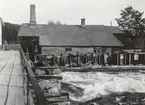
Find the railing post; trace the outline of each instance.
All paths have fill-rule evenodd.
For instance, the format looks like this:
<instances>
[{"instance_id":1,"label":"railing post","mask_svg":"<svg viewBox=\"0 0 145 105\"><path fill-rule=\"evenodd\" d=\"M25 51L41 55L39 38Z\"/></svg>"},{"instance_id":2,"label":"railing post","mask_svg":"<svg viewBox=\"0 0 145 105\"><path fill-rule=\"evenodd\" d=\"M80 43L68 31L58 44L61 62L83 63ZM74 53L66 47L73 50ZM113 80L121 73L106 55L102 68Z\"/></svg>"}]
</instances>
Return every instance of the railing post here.
<instances>
[{"instance_id":1,"label":"railing post","mask_svg":"<svg viewBox=\"0 0 145 105\"><path fill-rule=\"evenodd\" d=\"M36 96L37 100L39 103L39 105L49 105L49 103L44 95L44 93L41 89L36 78L35 77L33 72L31 68L25 55L21 47L22 46L19 46L19 50L21 55L21 59L24 59L24 62L22 64L24 68L24 72L28 74L25 75L26 81L25 79L26 85L25 89L26 87L25 94L27 98L28 99L24 101L28 101L26 103L26 105L31 105L29 95L30 97L30 92L29 94L30 90L30 84L29 84L31 81L32 85L33 90L34 89Z\"/></svg>"},{"instance_id":2,"label":"railing post","mask_svg":"<svg viewBox=\"0 0 145 105\"><path fill-rule=\"evenodd\" d=\"M29 78L27 73L27 105L29 105Z\"/></svg>"}]
</instances>

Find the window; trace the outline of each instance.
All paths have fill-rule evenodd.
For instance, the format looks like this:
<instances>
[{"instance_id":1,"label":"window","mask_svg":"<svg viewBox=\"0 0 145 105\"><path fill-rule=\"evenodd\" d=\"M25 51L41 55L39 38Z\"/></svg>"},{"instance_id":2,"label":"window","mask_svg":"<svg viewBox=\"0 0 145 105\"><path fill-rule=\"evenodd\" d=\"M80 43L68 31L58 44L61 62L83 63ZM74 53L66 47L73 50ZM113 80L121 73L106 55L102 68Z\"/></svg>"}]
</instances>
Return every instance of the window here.
<instances>
[{"instance_id":1,"label":"window","mask_svg":"<svg viewBox=\"0 0 145 105\"><path fill-rule=\"evenodd\" d=\"M134 54L134 60L138 60L139 58L138 54Z\"/></svg>"},{"instance_id":2,"label":"window","mask_svg":"<svg viewBox=\"0 0 145 105\"><path fill-rule=\"evenodd\" d=\"M71 47L67 47L66 49L65 47L65 51L72 51L72 48Z\"/></svg>"}]
</instances>

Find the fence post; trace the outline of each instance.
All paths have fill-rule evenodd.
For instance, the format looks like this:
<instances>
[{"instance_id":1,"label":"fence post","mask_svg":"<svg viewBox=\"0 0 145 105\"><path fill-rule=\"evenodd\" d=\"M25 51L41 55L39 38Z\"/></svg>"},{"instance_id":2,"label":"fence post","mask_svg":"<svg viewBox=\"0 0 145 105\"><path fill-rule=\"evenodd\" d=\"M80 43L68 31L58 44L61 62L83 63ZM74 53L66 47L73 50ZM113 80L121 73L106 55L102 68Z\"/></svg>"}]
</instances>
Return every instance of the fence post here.
<instances>
[{"instance_id":1,"label":"fence post","mask_svg":"<svg viewBox=\"0 0 145 105\"><path fill-rule=\"evenodd\" d=\"M27 80L27 105L29 105L29 80L28 73L26 74Z\"/></svg>"}]
</instances>

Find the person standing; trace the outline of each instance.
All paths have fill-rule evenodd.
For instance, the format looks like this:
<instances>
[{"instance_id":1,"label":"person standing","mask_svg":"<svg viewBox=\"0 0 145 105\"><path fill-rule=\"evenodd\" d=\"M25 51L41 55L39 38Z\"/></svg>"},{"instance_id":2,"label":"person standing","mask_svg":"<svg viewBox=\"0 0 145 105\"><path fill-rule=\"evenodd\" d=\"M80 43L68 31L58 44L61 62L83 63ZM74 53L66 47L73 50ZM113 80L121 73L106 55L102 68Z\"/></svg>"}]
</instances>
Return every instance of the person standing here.
<instances>
[{"instance_id":1,"label":"person standing","mask_svg":"<svg viewBox=\"0 0 145 105\"><path fill-rule=\"evenodd\" d=\"M104 66L105 66L104 58L104 54L102 53L100 57L100 61L103 67Z\"/></svg>"},{"instance_id":2,"label":"person standing","mask_svg":"<svg viewBox=\"0 0 145 105\"><path fill-rule=\"evenodd\" d=\"M34 51L34 61L36 64L37 60L37 56L38 52L37 46L36 44Z\"/></svg>"},{"instance_id":3,"label":"person standing","mask_svg":"<svg viewBox=\"0 0 145 105\"><path fill-rule=\"evenodd\" d=\"M108 63L108 54L106 52L104 55L104 62L106 66Z\"/></svg>"}]
</instances>

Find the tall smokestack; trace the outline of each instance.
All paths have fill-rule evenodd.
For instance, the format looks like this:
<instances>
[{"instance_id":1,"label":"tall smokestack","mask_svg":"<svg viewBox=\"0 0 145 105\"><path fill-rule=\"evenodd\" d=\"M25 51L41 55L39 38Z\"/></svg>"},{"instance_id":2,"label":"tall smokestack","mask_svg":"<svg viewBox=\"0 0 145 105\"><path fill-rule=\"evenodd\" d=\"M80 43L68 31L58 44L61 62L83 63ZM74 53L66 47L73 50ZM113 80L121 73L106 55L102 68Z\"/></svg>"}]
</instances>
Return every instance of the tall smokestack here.
<instances>
[{"instance_id":1,"label":"tall smokestack","mask_svg":"<svg viewBox=\"0 0 145 105\"><path fill-rule=\"evenodd\" d=\"M28 23L32 24L36 24L36 19L35 6L36 5L32 4L30 6L30 22Z\"/></svg>"},{"instance_id":2,"label":"tall smokestack","mask_svg":"<svg viewBox=\"0 0 145 105\"><path fill-rule=\"evenodd\" d=\"M85 18L81 18L81 27L85 27Z\"/></svg>"}]
</instances>

